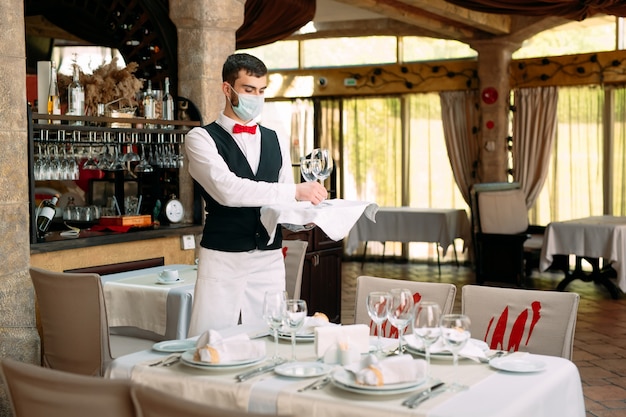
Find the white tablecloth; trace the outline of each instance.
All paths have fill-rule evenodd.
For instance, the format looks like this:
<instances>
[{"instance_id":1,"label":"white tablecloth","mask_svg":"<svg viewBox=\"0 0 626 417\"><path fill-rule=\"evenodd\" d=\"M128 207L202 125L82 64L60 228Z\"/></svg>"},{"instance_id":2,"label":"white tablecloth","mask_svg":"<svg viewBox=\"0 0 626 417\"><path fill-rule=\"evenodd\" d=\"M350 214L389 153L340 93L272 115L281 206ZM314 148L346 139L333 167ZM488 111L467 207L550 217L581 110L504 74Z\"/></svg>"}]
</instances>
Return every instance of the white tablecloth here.
<instances>
[{"instance_id":1,"label":"white tablecloth","mask_svg":"<svg viewBox=\"0 0 626 417\"><path fill-rule=\"evenodd\" d=\"M101 276L106 303L109 325L114 333L135 336L153 338L161 340L186 338L188 329L197 271L195 265L176 264L149 268ZM160 273L165 268L178 270L180 275L184 282L168 285L164 285L157 282Z\"/></svg>"},{"instance_id":2,"label":"white tablecloth","mask_svg":"<svg viewBox=\"0 0 626 417\"><path fill-rule=\"evenodd\" d=\"M620 289L626 292L626 268L624 268L624 258L626 254L626 217L610 216L594 216L590 217L559 222L551 222L546 228L540 262L540 270L547 270L552 263L554 254L583 256L593 258L600 258L611 263L612 268L617 272L617 282Z\"/></svg>"},{"instance_id":3,"label":"white tablecloth","mask_svg":"<svg viewBox=\"0 0 626 417\"><path fill-rule=\"evenodd\" d=\"M551 417L555 416L584 417L585 412L581 381L577 368L571 361L562 358L536 355L537 359L544 361L547 366L544 371L535 373L508 373L492 369L488 365L460 359L458 377L461 382L470 385L470 389L460 393L444 392L412 410L402 406L402 402L410 393L390 395L365 395L348 392L330 385L321 390L300 392L296 390L311 383L315 378L290 378L268 373L253 378L242 383L235 383L234 375L246 369L222 370L208 370L193 368L180 363L170 367L151 367L145 366L165 354L146 351L115 359L107 375L112 378L126 378L130 376L133 381L175 394L180 397L221 407L274 414L290 414L302 417L342 417L348 415L363 417L378 417L382 415L439 417L468 416L491 417ZM454 369L449 359L433 359L432 376L450 383L454 378ZM300 343L297 347L298 360L315 360L313 343ZM286 358L290 353L290 343L281 341L280 352ZM267 338L268 352L273 352L272 341Z\"/></svg>"},{"instance_id":4,"label":"white tablecloth","mask_svg":"<svg viewBox=\"0 0 626 417\"><path fill-rule=\"evenodd\" d=\"M337 199L329 199L316 206L307 201L265 206L261 207L261 221L270 235L270 244L273 240L276 228L278 224L297 226L303 227L310 224L314 224L324 231L327 236L333 240L338 241L347 236L351 228L362 215L372 220L378 207L375 203Z\"/></svg>"},{"instance_id":5,"label":"white tablecloth","mask_svg":"<svg viewBox=\"0 0 626 417\"><path fill-rule=\"evenodd\" d=\"M442 247L444 257L448 248L456 238L462 238L466 245L470 240L470 225L466 211L461 209L447 209L399 207L380 207L376 214L375 223L363 217L358 220L350 232L347 240L346 251L350 254L354 253L360 241L399 242L430 242L437 243Z\"/></svg>"}]
</instances>

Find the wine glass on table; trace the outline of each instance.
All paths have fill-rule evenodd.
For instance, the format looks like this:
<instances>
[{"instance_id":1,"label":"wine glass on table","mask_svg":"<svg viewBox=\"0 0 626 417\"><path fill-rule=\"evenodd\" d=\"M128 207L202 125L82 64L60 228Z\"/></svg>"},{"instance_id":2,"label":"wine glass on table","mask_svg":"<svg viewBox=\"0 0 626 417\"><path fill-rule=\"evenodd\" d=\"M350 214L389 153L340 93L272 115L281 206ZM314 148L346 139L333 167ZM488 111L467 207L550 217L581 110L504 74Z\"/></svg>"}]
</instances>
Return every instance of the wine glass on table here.
<instances>
[{"instance_id":1,"label":"wine glass on table","mask_svg":"<svg viewBox=\"0 0 626 417\"><path fill-rule=\"evenodd\" d=\"M448 390L456 392L468 389L468 387L463 385L458 382L458 355L470 338L470 320L468 316L461 314L447 314L442 316L440 322L441 332L441 336L445 346L453 353L453 364L455 376L455 381L448 386Z\"/></svg>"},{"instance_id":2,"label":"wine glass on table","mask_svg":"<svg viewBox=\"0 0 626 417\"><path fill-rule=\"evenodd\" d=\"M285 303L285 307L283 315L283 325L291 335L292 353L291 358L292 362L296 360L295 348L296 346L296 332L303 327L307 314L307 305L305 300L297 299L287 299Z\"/></svg>"},{"instance_id":3,"label":"wine glass on table","mask_svg":"<svg viewBox=\"0 0 626 417\"><path fill-rule=\"evenodd\" d=\"M439 338L441 333L441 329L439 325L441 317L441 308L438 303L430 301L421 301L415 308L415 312L414 319L411 321L413 333L423 344L427 366L427 371L426 378L429 379L430 375L430 348Z\"/></svg>"},{"instance_id":4,"label":"wine glass on table","mask_svg":"<svg viewBox=\"0 0 626 417\"><path fill-rule=\"evenodd\" d=\"M366 302L368 314L370 318L377 326L377 354L382 355L382 339L381 341L382 325L383 321L387 318L391 302L391 296L388 292L377 291L368 293Z\"/></svg>"},{"instance_id":5,"label":"wine glass on table","mask_svg":"<svg viewBox=\"0 0 626 417\"><path fill-rule=\"evenodd\" d=\"M413 315L413 309L414 305L413 296L410 290L406 289L390 289L391 301L388 316L388 320L398 331L398 343L399 341L398 353L401 354L404 352L403 339L404 330L412 319Z\"/></svg>"},{"instance_id":6,"label":"wine glass on table","mask_svg":"<svg viewBox=\"0 0 626 417\"><path fill-rule=\"evenodd\" d=\"M276 361L280 359L278 352L278 329L283 325L283 315L285 307L285 302L287 298L286 291L277 290L279 291L267 291L264 296L263 317L270 328L272 332L274 340L274 354L272 359Z\"/></svg>"}]
</instances>

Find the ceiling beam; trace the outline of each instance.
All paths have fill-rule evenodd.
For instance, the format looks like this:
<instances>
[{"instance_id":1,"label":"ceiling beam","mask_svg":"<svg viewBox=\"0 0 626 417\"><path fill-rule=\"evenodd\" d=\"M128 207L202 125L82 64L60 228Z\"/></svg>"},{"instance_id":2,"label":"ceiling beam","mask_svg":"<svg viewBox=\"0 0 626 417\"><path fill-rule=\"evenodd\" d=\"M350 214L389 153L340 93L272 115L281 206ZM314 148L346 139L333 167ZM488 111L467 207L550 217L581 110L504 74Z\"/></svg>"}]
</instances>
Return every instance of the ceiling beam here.
<instances>
[{"instance_id":1,"label":"ceiling beam","mask_svg":"<svg viewBox=\"0 0 626 417\"><path fill-rule=\"evenodd\" d=\"M412 25L420 27L442 38L449 39L456 39L461 41L465 41L473 39L482 39L493 37L493 34L470 25L461 23L450 16L444 15L442 16L432 12L413 6L405 1L395 0L336 0L342 3L368 10L375 13L380 14L392 19ZM466 10L461 8L457 7L460 10Z\"/></svg>"},{"instance_id":2,"label":"ceiling beam","mask_svg":"<svg viewBox=\"0 0 626 417\"><path fill-rule=\"evenodd\" d=\"M509 15L485 13L471 10L443 1L423 0L403 0L403 2L420 9L440 16L445 16L452 20L469 26L478 28L494 35L505 35L510 33L511 25L511 18Z\"/></svg>"}]
</instances>

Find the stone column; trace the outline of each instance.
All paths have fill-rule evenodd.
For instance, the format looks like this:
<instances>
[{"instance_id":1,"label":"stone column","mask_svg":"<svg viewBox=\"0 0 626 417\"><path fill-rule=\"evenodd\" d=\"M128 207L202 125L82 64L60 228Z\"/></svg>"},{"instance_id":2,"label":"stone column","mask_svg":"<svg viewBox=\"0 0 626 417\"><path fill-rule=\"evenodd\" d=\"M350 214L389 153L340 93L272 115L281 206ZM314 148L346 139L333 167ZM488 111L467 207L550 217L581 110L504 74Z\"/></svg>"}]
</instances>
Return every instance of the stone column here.
<instances>
[{"instance_id":1,"label":"stone column","mask_svg":"<svg viewBox=\"0 0 626 417\"><path fill-rule=\"evenodd\" d=\"M177 27L178 45L178 94L192 101L198 108L202 117L202 122L206 124L215 120L224 106L224 97L220 90L222 65L228 56L236 51L236 31L243 24L245 0L206 0L200 1L178 0L169 0L170 18ZM192 221L193 193L193 183L185 166L180 172L179 183L181 196L179 196L186 209L185 221Z\"/></svg>"},{"instance_id":2,"label":"stone column","mask_svg":"<svg viewBox=\"0 0 626 417\"><path fill-rule=\"evenodd\" d=\"M479 174L480 182L494 182L507 181L507 138L509 134L510 83L509 68L511 61L512 52L519 48L520 44L504 40L475 41L470 46L478 52L478 77L480 81L480 88L481 123L480 130L481 146Z\"/></svg>"},{"instance_id":3,"label":"stone column","mask_svg":"<svg viewBox=\"0 0 626 417\"><path fill-rule=\"evenodd\" d=\"M29 229L28 147L24 15L23 0L7 0L0 3L0 32L2 36L0 43L0 149L0 235L3 239L0 248L0 358L11 358L25 362L39 363L39 338L36 330L33 288L28 271L30 254ZM0 388L0 416L11 416L11 410L4 390Z\"/></svg>"}]
</instances>

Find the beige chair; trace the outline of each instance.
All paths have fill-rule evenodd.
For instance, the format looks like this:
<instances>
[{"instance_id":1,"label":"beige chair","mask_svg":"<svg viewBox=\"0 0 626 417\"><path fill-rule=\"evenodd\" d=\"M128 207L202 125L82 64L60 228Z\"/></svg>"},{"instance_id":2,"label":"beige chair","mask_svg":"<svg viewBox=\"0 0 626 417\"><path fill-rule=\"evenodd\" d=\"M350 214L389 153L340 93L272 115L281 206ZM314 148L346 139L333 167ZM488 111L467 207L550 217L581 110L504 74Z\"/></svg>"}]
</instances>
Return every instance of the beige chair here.
<instances>
[{"instance_id":1,"label":"beige chair","mask_svg":"<svg viewBox=\"0 0 626 417\"><path fill-rule=\"evenodd\" d=\"M245 411L227 410L213 407L206 404L199 403L186 400L172 394L141 385L135 384L132 388L132 397L136 407L142 417L245 417L256 417L267 416L267 414L259 414Z\"/></svg>"},{"instance_id":2,"label":"beige chair","mask_svg":"<svg viewBox=\"0 0 626 417\"><path fill-rule=\"evenodd\" d=\"M289 297L297 299L300 298L301 291L302 277L304 264L308 242L299 240L283 240L283 248L286 248L285 258L286 288Z\"/></svg>"},{"instance_id":3,"label":"beige chair","mask_svg":"<svg viewBox=\"0 0 626 417\"><path fill-rule=\"evenodd\" d=\"M572 355L579 299L579 294L551 291L546 291L466 285L462 289L462 312L470 317L471 323L470 330L473 338L486 341L492 349L501 349L507 351L524 351L537 354L556 356L571 359Z\"/></svg>"},{"instance_id":4,"label":"beige chair","mask_svg":"<svg viewBox=\"0 0 626 417\"><path fill-rule=\"evenodd\" d=\"M123 354L148 349L155 343L151 340L134 338L126 336L110 336L106 312L106 308L100 276L94 273L65 273L49 271L38 268L30 267L30 275L34 286L39 318L42 358L42 366L58 370L93 376L103 376L113 357ZM116 355L111 355L111 343L117 344Z\"/></svg>"},{"instance_id":5,"label":"beige chair","mask_svg":"<svg viewBox=\"0 0 626 417\"><path fill-rule=\"evenodd\" d=\"M76 374L54 370L5 358L0 363L0 370L2 374L14 417L132 417L137 416L131 396L131 383L127 380L112 380Z\"/></svg>"},{"instance_id":6,"label":"beige chair","mask_svg":"<svg viewBox=\"0 0 626 417\"><path fill-rule=\"evenodd\" d=\"M456 292L456 288L454 284L441 283L419 282L368 276L359 276L357 279L357 284L355 306L355 324L369 324L371 334L375 334L376 326L371 320L368 314L366 302L367 296L370 292L377 291L388 291L394 288L406 288L413 292L415 301L426 300L437 302L441 306L443 315L449 313L453 310ZM385 321L382 326L382 332L384 337L397 337L397 331L393 326Z\"/></svg>"}]
</instances>

